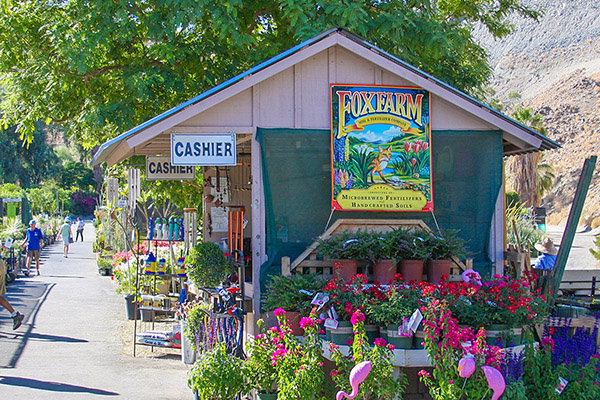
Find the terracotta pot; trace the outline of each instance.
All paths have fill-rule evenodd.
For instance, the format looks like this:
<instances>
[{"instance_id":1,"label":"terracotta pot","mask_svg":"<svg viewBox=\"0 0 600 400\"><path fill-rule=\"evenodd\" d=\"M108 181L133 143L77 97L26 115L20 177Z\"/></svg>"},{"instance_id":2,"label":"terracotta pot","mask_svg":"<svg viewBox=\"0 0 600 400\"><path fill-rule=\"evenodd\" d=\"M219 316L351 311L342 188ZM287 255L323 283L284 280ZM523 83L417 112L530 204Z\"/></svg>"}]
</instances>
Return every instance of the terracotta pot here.
<instances>
[{"instance_id":1,"label":"terracotta pot","mask_svg":"<svg viewBox=\"0 0 600 400\"><path fill-rule=\"evenodd\" d=\"M413 281L417 282L421 282L423 277L424 260L402 260L400 267L400 272L406 282L410 282Z\"/></svg>"},{"instance_id":2,"label":"terracotta pot","mask_svg":"<svg viewBox=\"0 0 600 400\"><path fill-rule=\"evenodd\" d=\"M450 273L452 262L451 260L429 260L427 267L427 272L428 282L436 284L440 283L440 281L443 275L450 275Z\"/></svg>"},{"instance_id":3,"label":"terracotta pot","mask_svg":"<svg viewBox=\"0 0 600 400\"><path fill-rule=\"evenodd\" d=\"M285 315L287 322L290 326L292 331L293 336L300 336L304 335L304 331L300 326L301 315L300 312L288 311L287 311Z\"/></svg>"},{"instance_id":4,"label":"terracotta pot","mask_svg":"<svg viewBox=\"0 0 600 400\"><path fill-rule=\"evenodd\" d=\"M333 259L333 274L335 277L349 281L357 274L358 266L358 260L348 259Z\"/></svg>"},{"instance_id":5,"label":"terracotta pot","mask_svg":"<svg viewBox=\"0 0 600 400\"><path fill-rule=\"evenodd\" d=\"M383 259L376 262L373 266L373 279L378 282L382 284L389 284L393 280L396 273L396 260Z\"/></svg>"}]
</instances>

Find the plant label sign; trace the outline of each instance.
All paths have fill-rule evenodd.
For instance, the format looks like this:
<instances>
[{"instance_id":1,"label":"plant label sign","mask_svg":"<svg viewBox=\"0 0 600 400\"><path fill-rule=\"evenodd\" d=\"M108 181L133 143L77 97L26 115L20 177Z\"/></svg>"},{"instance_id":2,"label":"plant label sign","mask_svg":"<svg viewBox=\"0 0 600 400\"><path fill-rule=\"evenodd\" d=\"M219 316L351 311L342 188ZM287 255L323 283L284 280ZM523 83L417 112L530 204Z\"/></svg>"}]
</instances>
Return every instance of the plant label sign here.
<instances>
[{"instance_id":1,"label":"plant label sign","mask_svg":"<svg viewBox=\"0 0 600 400\"><path fill-rule=\"evenodd\" d=\"M329 319L326 319L324 325L325 327L333 330L337 329L338 325L338 321L334 319L331 318L327 318Z\"/></svg>"},{"instance_id":2,"label":"plant label sign","mask_svg":"<svg viewBox=\"0 0 600 400\"><path fill-rule=\"evenodd\" d=\"M555 390L559 395L562 394L562 393L568 384L569 382L565 379L559 376L558 378L559 380L556 386L555 385Z\"/></svg>"},{"instance_id":3,"label":"plant label sign","mask_svg":"<svg viewBox=\"0 0 600 400\"><path fill-rule=\"evenodd\" d=\"M331 116L332 210L413 212L417 211L428 212L433 211L431 156L430 93L421 88L389 86L345 85L332 84L331 89Z\"/></svg>"}]
</instances>

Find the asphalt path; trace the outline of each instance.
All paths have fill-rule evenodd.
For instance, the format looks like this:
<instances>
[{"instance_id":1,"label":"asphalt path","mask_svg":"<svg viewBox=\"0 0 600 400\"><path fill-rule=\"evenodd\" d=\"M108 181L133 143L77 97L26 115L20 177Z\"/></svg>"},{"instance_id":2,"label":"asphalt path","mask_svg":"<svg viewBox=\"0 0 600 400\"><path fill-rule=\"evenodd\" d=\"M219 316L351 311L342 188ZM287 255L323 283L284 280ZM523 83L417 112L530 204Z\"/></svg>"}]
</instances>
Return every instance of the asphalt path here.
<instances>
[{"instance_id":1,"label":"asphalt path","mask_svg":"<svg viewBox=\"0 0 600 400\"><path fill-rule=\"evenodd\" d=\"M7 298L16 309L26 315L23 325L16 331L12 331L12 321L7 311L0 308L0 399L88 399L95 398L154 399L184 399L193 397L186 385L187 367L177 355L158 354L151 357L132 357L131 345L125 345L122 338L126 322L124 299L115 293L115 282L98 274L95 255L91 249L95 237L92 224L88 223L85 230L85 241L71 244L69 258L63 258L63 245L60 241L42 250L41 276L21 277L7 287Z\"/></svg>"}]
</instances>

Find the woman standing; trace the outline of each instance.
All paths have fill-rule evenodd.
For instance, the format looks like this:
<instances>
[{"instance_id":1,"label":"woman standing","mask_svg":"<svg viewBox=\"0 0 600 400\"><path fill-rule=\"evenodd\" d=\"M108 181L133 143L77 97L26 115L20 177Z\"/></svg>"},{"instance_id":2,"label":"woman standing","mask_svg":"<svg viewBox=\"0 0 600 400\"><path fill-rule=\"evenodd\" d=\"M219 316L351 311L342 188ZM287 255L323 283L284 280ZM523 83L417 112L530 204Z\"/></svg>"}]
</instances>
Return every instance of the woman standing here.
<instances>
[{"instance_id":1,"label":"woman standing","mask_svg":"<svg viewBox=\"0 0 600 400\"><path fill-rule=\"evenodd\" d=\"M68 252L70 243L72 239L71 232L71 219L70 217L66 217L63 225L61 225L60 231L61 235L64 245L64 257L68 259Z\"/></svg>"}]
</instances>

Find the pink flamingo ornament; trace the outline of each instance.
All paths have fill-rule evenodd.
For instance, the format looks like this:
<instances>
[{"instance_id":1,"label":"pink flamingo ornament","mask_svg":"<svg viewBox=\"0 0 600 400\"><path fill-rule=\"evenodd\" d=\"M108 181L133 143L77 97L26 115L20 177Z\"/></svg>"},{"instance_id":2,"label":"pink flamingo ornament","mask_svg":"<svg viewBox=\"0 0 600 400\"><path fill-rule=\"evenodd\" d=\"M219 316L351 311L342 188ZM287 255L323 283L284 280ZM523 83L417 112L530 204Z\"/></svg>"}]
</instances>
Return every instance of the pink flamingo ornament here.
<instances>
[{"instance_id":1,"label":"pink flamingo ornament","mask_svg":"<svg viewBox=\"0 0 600 400\"><path fill-rule=\"evenodd\" d=\"M336 395L336 400L341 400L345 397L348 399L353 399L357 396L360 383L362 383L367 377L371 371L372 365L370 361L363 361L353 367L351 371L349 376L349 380L352 390L351 394L347 394L343 391L339 391Z\"/></svg>"},{"instance_id":2,"label":"pink flamingo ornament","mask_svg":"<svg viewBox=\"0 0 600 400\"><path fill-rule=\"evenodd\" d=\"M487 380L489 388L493 390L492 400L497 400L501 397L505 390L506 384L504 378L500 372L496 369L492 367L488 366L481 366L482 370L483 370Z\"/></svg>"},{"instance_id":3,"label":"pink flamingo ornament","mask_svg":"<svg viewBox=\"0 0 600 400\"><path fill-rule=\"evenodd\" d=\"M465 356L459 361L458 368L459 376L463 378L468 378L475 372L476 366L475 360L473 356Z\"/></svg>"}]
</instances>

